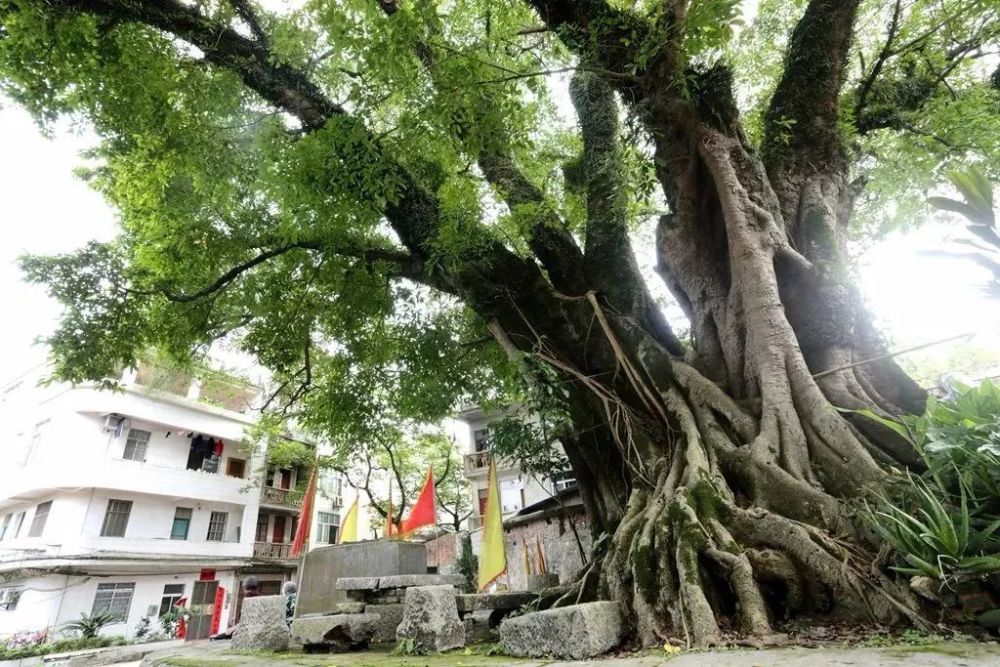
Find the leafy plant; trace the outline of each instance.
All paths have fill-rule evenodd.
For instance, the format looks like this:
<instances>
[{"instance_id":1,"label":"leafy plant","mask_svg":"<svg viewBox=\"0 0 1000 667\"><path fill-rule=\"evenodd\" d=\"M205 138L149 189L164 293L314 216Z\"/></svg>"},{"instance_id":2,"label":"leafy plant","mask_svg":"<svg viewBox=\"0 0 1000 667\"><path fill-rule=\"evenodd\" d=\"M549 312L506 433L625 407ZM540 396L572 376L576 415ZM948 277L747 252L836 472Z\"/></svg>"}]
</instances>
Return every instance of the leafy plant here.
<instances>
[{"instance_id":1,"label":"leafy plant","mask_svg":"<svg viewBox=\"0 0 1000 667\"><path fill-rule=\"evenodd\" d=\"M862 413L894 430L911 444L924 460L928 469L921 475L902 473L896 486L876 494L875 500L866 503L862 515L876 532L894 547L903 563L893 568L903 573L929 576L942 581L954 576L980 574L1000 569L1000 537L1000 388L988 381L977 387L959 387L955 398L943 400L930 398L924 415L891 420L867 411Z\"/></svg>"},{"instance_id":2,"label":"leafy plant","mask_svg":"<svg viewBox=\"0 0 1000 667\"><path fill-rule=\"evenodd\" d=\"M103 628L114 623L118 620L116 616L108 611L95 614L90 614L82 613L79 619L62 624L62 630L70 632L78 632L82 638L88 639L97 637Z\"/></svg>"},{"instance_id":3,"label":"leafy plant","mask_svg":"<svg viewBox=\"0 0 1000 667\"><path fill-rule=\"evenodd\" d=\"M962 215L967 221L967 229L981 241L989 245L985 246L973 241L958 241L971 247L975 251L971 254L956 253L949 251L938 251L934 254L956 255L963 256L973 260L992 273L992 280L986 291L991 295L1000 298L1000 233L998 233L992 186L989 180L980 168L973 166L963 171L953 170L948 173L948 179L962 196L962 200L939 196L929 197L927 202L936 208Z\"/></svg>"},{"instance_id":4,"label":"leafy plant","mask_svg":"<svg viewBox=\"0 0 1000 667\"><path fill-rule=\"evenodd\" d=\"M158 621L163 634L169 637L176 637L178 620L181 618L183 612L177 609L171 609L159 617Z\"/></svg>"},{"instance_id":5,"label":"leafy plant","mask_svg":"<svg viewBox=\"0 0 1000 667\"><path fill-rule=\"evenodd\" d=\"M134 636L138 639L145 639L150 634L151 628L151 622L149 617L143 617L138 622L135 629Z\"/></svg>"},{"instance_id":6,"label":"leafy plant","mask_svg":"<svg viewBox=\"0 0 1000 667\"><path fill-rule=\"evenodd\" d=\"M392 652L392 655L399 656L407 656L426 655L426 650L412 638L405 638L399 642Z\"/></svg>"}]
</instances>

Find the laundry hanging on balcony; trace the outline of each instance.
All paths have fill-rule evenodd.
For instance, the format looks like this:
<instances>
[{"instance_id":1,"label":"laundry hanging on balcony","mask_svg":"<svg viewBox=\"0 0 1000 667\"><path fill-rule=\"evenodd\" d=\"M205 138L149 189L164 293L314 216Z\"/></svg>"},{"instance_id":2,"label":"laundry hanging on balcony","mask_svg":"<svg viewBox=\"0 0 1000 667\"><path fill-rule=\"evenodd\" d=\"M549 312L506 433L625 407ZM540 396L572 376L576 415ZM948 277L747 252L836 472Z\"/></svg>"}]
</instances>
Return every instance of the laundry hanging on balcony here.
<instances>
[{"instance_id":1,"label":"laundry hanging on balcony","mask_svg":"<svg viewBox=\"0 0 1000 667\"><path fill-rule=\"evenodd\" d=\"M208 472L217 472L219 468L219 463L225 444L219 439L197 434L192 438L186 468L192 470L200 470Z\"/></svg>"}]
</instances>

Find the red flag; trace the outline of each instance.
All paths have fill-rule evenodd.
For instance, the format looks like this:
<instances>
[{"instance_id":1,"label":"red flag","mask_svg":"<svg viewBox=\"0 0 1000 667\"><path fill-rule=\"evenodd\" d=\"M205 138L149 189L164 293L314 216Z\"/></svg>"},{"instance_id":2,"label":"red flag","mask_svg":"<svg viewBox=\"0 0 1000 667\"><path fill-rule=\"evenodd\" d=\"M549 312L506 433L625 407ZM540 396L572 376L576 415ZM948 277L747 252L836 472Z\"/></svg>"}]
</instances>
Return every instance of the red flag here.
<instances>
[{"instance_id":1,"label":"red flag","mask_svg":"<svg viewBox=\"0 0 1000 667\"><path fill-rule=\"evenodd\" d=\"M424 485L407 518L402 522L401 533L406 535L422 527L436 524L436 514L435 491L433 469L429 468Z\"/></svg>"},{"instance_id":2,"label":"red flag","mask_svg":"<svg viewBox=\"0 0 1000 667\"><path fill-rule=\"evenodd\" d=\"M316 485L317 467L314 466L307 485L299 518L299 522L297 528L290 550L290 557L294 558L298 556L307 546L311 525L311 521L315 497Z\"/></svg>"}]
</instances>

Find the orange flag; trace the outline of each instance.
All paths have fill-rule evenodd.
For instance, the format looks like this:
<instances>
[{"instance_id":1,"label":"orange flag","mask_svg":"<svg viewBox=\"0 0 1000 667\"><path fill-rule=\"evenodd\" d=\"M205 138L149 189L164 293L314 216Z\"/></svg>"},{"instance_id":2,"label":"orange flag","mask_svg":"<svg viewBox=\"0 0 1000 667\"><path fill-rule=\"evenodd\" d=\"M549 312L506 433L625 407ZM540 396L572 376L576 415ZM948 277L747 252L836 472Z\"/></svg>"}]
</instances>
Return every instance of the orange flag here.
<instances>
[{"instance_id":1,"label":"orange flag","mask_svg":"<svg viewBox=\"0 0 1000 667\"><path fill-rule=\"evenodd\" d=\"M307 547L312 520L312 515L315 497L317 471L318 467L314 466L307 485L297 527L290 550L290 557L295 558Z\"/></svg>"},{"instance_id":2,"label":"orange flag","mask_svg":"<svg viewBox=\"0 0 1000 667\"><path fill-rule=\"evenodd\" d=\"M401 535L407 535L422 527L436 524L436 513L435 490L433 467L429 468L424 485L407 518L403 520L401 527Z\"/></svg>"}]
</instances>

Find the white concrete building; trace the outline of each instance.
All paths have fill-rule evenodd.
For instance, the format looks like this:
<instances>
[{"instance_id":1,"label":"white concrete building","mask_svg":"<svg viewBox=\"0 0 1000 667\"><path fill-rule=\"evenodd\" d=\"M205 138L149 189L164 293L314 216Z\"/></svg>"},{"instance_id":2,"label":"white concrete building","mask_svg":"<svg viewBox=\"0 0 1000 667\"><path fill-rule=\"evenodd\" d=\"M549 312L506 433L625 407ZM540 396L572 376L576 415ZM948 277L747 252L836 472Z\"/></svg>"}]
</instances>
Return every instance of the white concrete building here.
<instances>
[{"instance_id":1,"label":"white concrete building","mask_svg":"<svg viewBox=\"0 0 1000 667\"><path fill-rule=\"evenodd\" d=\"M491 442L489 424L516 413L516 407L503 411L486 411L477 406L461 411L455 418L466 425L466 431L461 437L465 440L464 473L470 484L470 499L473 512L468 522L469 528L473 530L481 527L482 517L485 512L488 492L488 472ZM538 479L521 471L517 465L497 460L497 479L500 492L501 509L505 518L521 510L551 497L557 492L575 486L576 482L571 470L567 469L552 479Z\"/></svg>"},{"instance_id":2,"label":"white concrete building","mask_svg":"<svg viewBox=\"0 0 1000 667\"><path fill-rule=\"evenodd\" d=\"M153 381L156 372L125 373L122 392L100 391L94 386L36 385L47 369L40 368L0 388L0 635L54 628L85 613L110 611L120 619L103 632L131 637L144 616L153 622L182 597L193 611L189 627L190 637L207 637L212 622L224 629L238 617L240 582L252 572L261 582L264 594L277 593L282 583L295 575L296 562L288 553L298 520L305 478L301 470L265 470L263 453L246 450L243 431L252 423L249 388L214 381L201 386L175 374L167 383ZM339 478L327 474L322 477L310 537L311 545L336 541L342 503Z\"/></svg>"}]
</instances>

